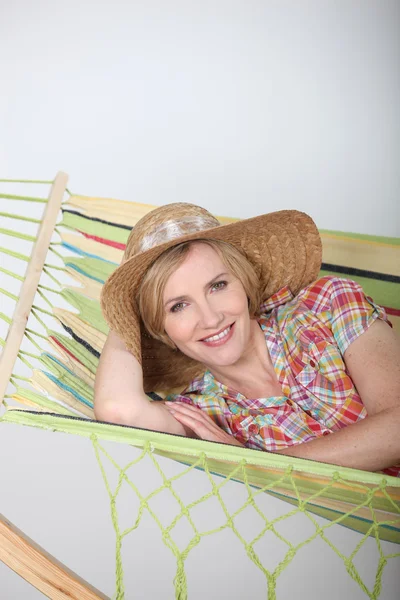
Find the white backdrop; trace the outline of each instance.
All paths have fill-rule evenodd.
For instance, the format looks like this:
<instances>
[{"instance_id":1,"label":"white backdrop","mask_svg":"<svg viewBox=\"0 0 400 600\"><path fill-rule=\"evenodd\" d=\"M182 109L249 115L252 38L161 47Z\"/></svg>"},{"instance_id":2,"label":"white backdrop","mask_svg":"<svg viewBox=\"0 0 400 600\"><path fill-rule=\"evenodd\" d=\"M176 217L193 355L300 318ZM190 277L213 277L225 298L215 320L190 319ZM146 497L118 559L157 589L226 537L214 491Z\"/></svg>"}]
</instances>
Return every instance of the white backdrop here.
<instances>
[{"instance_id":1,"label":"white backdrop","mask_svg":"<svg viewBox=\"0 0 400 600\"><path fill-rule=\"evenodd\" d=\"M297 208L310 213L321 227L387 235L399 235L400 75L400 5L398 0L172 0L61 0L4 0L0 5L0 70L2 89L0 100L0 170L3 175L49 179L59 168L70 173L72 190L83 194L111 196L154 204L178 201L201 203L217 213L243 217L282 208Z\"/></svg>"},{"instance_id":2,"label":"white backdrop","mask_svg":"<svg viewBox=\"0 0 400 600\"><path fill-rule=\"evenodd\" d=\"M108 196L154 204L178 201L197 202L217 213L244 217L275 209L296 208L311 213L319 227L394 236L400 235L399 187L400 127L400 3L395 0L297 0L132 1L16 0L10 3L0 3L0 76L0 177L51 178L59 168L70 173L70 190L83 194ZM0 511L39 543L110 596L113 592L113 539L107 497L88 441L3 424L0 428ZM188 563L190 598L265 598L264 582L242 550L223 534L214 541L211 536ZM320 542L301 552L281 580L278 598L298 597L360 600L365 597L346 572L343 563ZM171 583L174 566L150 522L126 548L127 599L173 598ZM0 564L0 596L6 600L40 598L40 594ZM373 584L377 551L371 541L356 562L367 582ZM388 564L381 599L398 599L398 564ZM355 546L359 536L340 527L332 532L334 542L347 552ZM279 551L266 542L265 553L272 560L279 558ZM229 494L233 503L241 492L234 484ZM206 485L199 473L194 484L199 491ZM125 461L130 457L129 449L115 449ZM306 525L299 519L294 526L294 535ZM120 507L126 519L129 515L129 501ZM270 510L281 510L268 498Z\"/></svg>"}]
</instances>

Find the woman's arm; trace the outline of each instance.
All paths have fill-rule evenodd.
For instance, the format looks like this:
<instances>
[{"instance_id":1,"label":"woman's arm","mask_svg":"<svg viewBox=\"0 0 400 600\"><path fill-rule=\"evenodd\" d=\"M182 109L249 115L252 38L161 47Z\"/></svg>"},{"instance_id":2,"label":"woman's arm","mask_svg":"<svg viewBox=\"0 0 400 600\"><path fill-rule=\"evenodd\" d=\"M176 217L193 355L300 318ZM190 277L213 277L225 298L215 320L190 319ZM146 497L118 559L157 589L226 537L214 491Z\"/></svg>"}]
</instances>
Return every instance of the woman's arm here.
<instances>
[{"instance_id":1,"label":"woman's arm","mask_svg":"<svg viewBox=\"0 0 400 600\"><path fill-rule=\"evenodd\" d=\"M193 435L191 431L185 427L175 419L161 402L151 402L144 392L143 385L143 376L141 366L134 356L127 350L123 341L115 332L110 331L102 352L95 380L95 387L94 410L96 419L108 422L127 425L186 436Z\"/></svg>"},{"instance_id":2,"label":"woman's arm","mask_svg":"<svg viewBox=\"0 0 400 600\"><path fill-rule=\"evenodd\" d=\"M324 462L371 471L380 470L400 463L400 340L394 331L383 321L377 320L346 349L344 359L347 369L364 404L368 414L367 418L330 435L285 449L278 453L303 458L312 459Z\"/></svg>"}]
</instances>

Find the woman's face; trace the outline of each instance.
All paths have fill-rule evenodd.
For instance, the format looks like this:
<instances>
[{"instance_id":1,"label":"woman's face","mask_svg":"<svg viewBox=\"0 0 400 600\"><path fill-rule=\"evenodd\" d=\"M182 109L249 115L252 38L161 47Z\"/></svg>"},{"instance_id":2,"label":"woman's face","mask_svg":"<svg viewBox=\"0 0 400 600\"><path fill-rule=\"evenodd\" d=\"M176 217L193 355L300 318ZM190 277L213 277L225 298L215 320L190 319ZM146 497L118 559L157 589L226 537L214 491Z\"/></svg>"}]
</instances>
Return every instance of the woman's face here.
<instances>
[{"instance_id":1,"label":"woman's face","mask_svg":"<svg viewBox=\"0 0 400 600\"><path fill-rule=\"evenodd\" d=\"M185 260L169 278L165 286L163 299L165 314L165 330L168 336L183 353L210 367L221 367L235 364L245 351L250 339L250 318L248 308L248 300L242 284L227 268L216 251L211 247L203 243L194 243L191 247Z\"/></svg>"}]
</instances>

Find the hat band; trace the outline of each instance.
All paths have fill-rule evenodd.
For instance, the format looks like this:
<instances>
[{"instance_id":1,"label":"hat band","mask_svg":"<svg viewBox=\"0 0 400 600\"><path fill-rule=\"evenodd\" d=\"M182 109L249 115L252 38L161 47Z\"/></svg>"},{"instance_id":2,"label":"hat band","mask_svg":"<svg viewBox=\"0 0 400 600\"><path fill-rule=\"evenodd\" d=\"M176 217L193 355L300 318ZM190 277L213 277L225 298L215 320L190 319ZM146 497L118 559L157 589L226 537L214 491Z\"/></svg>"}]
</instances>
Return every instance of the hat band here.
<instances>
[{"instance_id":1,"label":"hat band","mask_svg":"<svg viewBox=\"0 0 400 600\"><path fill-rule=\"evenodd\" d=\"M220 226L219 221L210 215L210 216L198 216L190 216L175 220L169 220L159 225L150 233L143 237L140 244L139 251L142 252L146 251L156 246L179 238L185 235Z\"/></svg>"}]
</instances>

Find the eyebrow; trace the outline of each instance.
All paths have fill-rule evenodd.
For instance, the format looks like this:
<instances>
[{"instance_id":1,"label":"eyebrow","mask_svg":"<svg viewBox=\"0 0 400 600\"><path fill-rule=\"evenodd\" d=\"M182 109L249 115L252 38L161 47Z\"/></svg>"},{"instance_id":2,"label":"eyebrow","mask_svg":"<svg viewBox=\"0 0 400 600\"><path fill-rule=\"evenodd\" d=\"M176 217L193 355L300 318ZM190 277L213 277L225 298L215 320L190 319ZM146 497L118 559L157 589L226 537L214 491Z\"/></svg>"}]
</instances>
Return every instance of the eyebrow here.
<instances>
[{"instance_id":1,"label":"eyebrow","mask_svg":"<svg viewBox=\"0 0 400 600\"><path fill-rule=\"evenodd\" d=\"M214 277L213 279L204 285L204 289L206 289L212 285L222 277L227 276L228 276L228 272L223 272ZM187 295L182 295L184 296L181 296L169 299L165 302L164 307L174 302L179 302L183 301L187 299Z\"/></svg>"}]
</instances>

